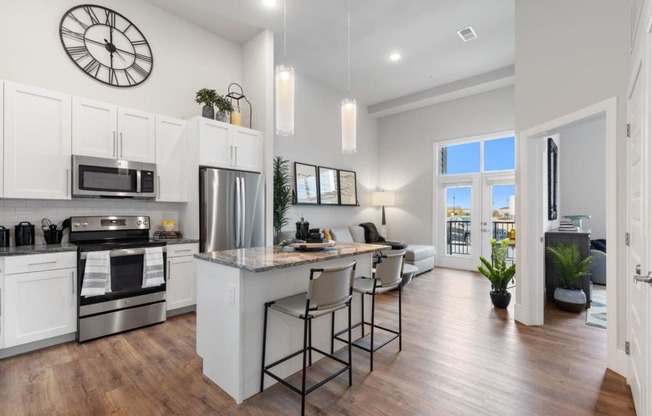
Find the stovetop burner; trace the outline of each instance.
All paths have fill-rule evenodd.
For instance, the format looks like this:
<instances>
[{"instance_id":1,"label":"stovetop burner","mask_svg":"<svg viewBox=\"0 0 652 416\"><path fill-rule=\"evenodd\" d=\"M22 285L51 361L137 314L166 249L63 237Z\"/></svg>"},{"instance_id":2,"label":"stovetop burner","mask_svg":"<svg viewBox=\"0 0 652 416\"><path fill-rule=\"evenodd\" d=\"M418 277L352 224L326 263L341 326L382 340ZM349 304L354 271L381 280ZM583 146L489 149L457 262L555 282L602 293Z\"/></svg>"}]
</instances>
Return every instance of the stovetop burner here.
<instances>
[{"instance_id":1,"label":"stovetop burner","mask_svg":"<svg viewBox=\"0 0 652 416\"><path fill-rule=\"evenodd\" d=\"M70 217L70 242L77 245L81 251L94 251L127 248L135 248L165 246L167 242L153 240L149 238L150 220L149 216L87 216L83 217Z\"/></svg>"}]
</instances>

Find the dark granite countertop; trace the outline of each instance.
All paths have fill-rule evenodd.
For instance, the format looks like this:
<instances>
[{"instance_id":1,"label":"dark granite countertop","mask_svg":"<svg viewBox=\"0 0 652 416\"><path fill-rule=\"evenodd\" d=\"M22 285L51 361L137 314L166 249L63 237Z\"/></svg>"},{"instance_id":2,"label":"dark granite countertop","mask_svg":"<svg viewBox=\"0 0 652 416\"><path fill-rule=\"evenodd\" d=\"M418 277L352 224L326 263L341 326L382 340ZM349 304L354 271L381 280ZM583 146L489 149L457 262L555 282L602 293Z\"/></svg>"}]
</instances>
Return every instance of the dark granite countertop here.
<instances>
[{"instance_id":1,"label":"dark granite countertop","mask_svg":"<svg viewBox=\"0 0 652 416\"><path fill-rule=\"evenodd\" d=\"M199 243L198 239L185 238L182 238L178 239L161 239L156 241L166 241L167 245L188 244Z\"/></svg>"},{"instance_id":2,"label":"dark granite countertop","mask_svg":"<svg viewBox=\"0 0 652 416\"><path fill-rule=\"evenodd\" d=\"M353 256L387 248L386 246L367 244L338 244L332 248L316 251L284 251L279 247L262 247L238 249L195 254L194 258L253 272L263 272L277 269L286 268L340 258Z\"/></svg>"},{"instance_id":3,"label":"dark granite countertop","mask_svg":"<svg viewBox=\"0 0 652 416\"><path fill-rule=\"evenodd\" d=\"M22 246L14 247L16 246L4 247L0 248L0 257L23 255L40 254L64 252L73 252L77 251L77 246L69 243L63 243L61 244L50 244Z\"/></svg>"}]
</instances>

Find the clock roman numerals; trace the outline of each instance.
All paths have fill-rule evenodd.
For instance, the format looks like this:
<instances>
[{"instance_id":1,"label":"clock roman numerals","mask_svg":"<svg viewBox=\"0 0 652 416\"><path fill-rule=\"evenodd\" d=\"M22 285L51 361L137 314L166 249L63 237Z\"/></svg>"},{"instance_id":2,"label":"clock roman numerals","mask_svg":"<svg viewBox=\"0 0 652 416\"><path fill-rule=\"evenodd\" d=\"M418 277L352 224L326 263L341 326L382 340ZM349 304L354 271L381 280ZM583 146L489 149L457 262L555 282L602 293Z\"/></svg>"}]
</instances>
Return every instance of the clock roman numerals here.
<instances>
[{"instance_id":1,"label":"clock roman numerals","mask_svg":"<svg viewBox=\"0 0 652 416\"><path fill-rule=\"evenodd\" d=\"M91 58L91 59L83 68L84 71L91 75L96 77L97 76L102 65L100 62L93 58Z\"/></svg>"},{"instance_id":2,"label":"clock roman numerals","mask_svg":"<svg viewBox=\"0 0 652 416\"><path fill-rule=\"evenodd\" d=\"M78 61L88 56L90 56L90 54L88 50L85 46L73 46L69 47L66 47L66 50L73 60Z\"/></svg>"},{"instance_id":3,"label":"clock roman numerals","mask_svg":"<svg viewBox=\"0 0 652 416\"><path fill-rule=\"evenodd\" d=\"M100 23L100 22L92 7L88 6L83 6L84 12L85 10L91 20L92 25L96 25Z\"/></svg>"},{"instance_id":4,"label":"clock roman numerals","mask_svg":"<svg viewBox=\"0 0 652 416\"><path fill-rule=\"evenodd\" d=\"M82 33L76 32L70 29L66 28L62 28L61 31L61 35L70 39L75 40L82 42L84 42L84 34Z\"/></svg>"},{"instance_id":5,"label":"clock roman numerals","mask_svg":"<svg viewBox=\"0 0 652 416\"><path fill-rule=\"evenodd\" d=\"M61 19L59 29L60 39L65 51L74 63L89 76L105 84L118 87L129 87L139 85L147 79L152 71L154 63L151 48L145 37L136 26L120 13L99 5L83 4L69 9Z\"/></svg>"}]
</instances>

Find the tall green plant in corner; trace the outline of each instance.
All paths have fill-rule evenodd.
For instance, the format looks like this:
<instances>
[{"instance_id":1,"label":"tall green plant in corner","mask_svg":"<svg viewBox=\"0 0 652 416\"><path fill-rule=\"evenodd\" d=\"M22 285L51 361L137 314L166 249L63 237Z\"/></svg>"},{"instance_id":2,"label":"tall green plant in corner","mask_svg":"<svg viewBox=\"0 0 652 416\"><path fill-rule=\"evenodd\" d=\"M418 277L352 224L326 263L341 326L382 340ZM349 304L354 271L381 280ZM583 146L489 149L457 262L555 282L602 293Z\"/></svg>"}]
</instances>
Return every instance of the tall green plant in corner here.
<instances>
[{"instance_id":1,"label":"tall green plant in corner","mask_svg":"<svg viewBox=\"0 0 652 416\"><path fill-rule=\"evenodd\" d=\"M280 156L275 156L273 163L273 220L274 238L276 239L283 226L287 225L289 221L287 214L292 202L292 191L290 186L289 161Z\"/></svg>"}]
</instances>

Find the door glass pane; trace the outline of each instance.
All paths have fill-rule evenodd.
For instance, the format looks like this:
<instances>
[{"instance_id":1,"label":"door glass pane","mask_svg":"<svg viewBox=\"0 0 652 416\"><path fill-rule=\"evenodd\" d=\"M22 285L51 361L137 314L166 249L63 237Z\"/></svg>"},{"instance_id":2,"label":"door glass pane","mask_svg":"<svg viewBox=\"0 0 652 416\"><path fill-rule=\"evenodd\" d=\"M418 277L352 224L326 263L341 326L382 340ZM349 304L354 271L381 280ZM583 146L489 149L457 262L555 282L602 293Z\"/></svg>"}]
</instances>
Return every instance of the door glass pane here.
<instances>
[{"instance_id":1,"label":"door glass pane","mask_svg":"<svg viewBox=\"0 0 652 416\"><path fill-rule=\"evenodd\" d=\"M515 144L514 137L509 137L505 138L495 139L484 141L484 171L490 171L509 170L515 168Z\"/></svg>"},{"instance_id":2,"label":"door glass pane","mask_svg":"<svg viewBox=\"0 0 652 416\"><path fill-rule=\"evenodd\" d=\"M471 207L472 190L471 186L456 186L445 188L446 200L446 248L446 255L470 255L471 237L471 220L472 216Z\"/></svg>"},{"instance_id":3,"label":"door glass pane","mask_svg":"<svg viewBox=\"0 0 652 416\"><path fill-rule=\"evenodd\" d=\"M492 238L499 240L507 238L514 241L515 233L515 185L498 185L492 186L491 193L492 191ZM513 259L514 255L514 248L512 244L508 251L508 257Z\"/></svg>"},{"instance_id":4,"label":"door glass pane","mask_svg":"<svg viewBox=\"0 0 652 416\"><path fill-rule=\"evenodd\" d=\"M439 148L439 175L474 173L480 172L480 142L472 142L463 144L447 146L443 146Z\"/></svg>"}]
</instances>

